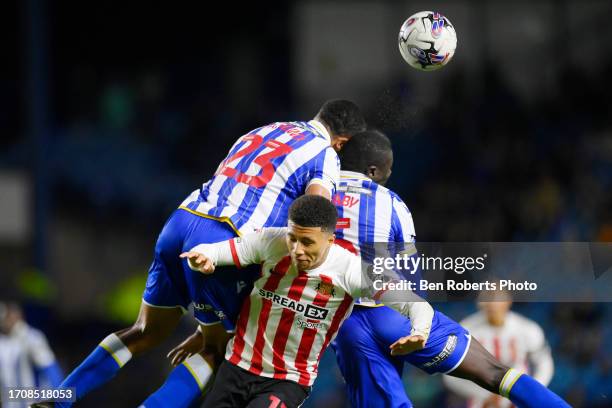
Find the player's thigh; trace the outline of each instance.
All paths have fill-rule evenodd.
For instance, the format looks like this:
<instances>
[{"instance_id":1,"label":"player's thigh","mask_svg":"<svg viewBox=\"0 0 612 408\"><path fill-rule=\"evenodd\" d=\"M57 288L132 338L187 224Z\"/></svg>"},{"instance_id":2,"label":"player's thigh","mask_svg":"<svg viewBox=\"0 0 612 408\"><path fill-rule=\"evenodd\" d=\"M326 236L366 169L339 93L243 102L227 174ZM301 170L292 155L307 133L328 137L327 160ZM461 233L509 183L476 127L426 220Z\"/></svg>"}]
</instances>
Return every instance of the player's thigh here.
<instances>
[{"instance_id":1,"label":"player's thigh","mask_svg":"<svg viewBox=\"0 0 612 408\"><path fill-rule=\"evenodd\" d=\"M306 388L301 386L296 383L288 381L276 381L273 385L265 387L265 390L256 394L246 406L250 408L297 408L301 406L310 393L310 388Z\"/></svg>"},{"instance_id":2,"label":"player's thigh","mask_svg":"<svg viewBox=\"0 0 612 408\"><path fill-rule=\"evenodd\" d=\"M464 359L466 355L471 341L471 337L468 331L456 322L438 311L435 311L429 336L425 346L423 349L410 353L401 357L407 362L423 370L429 374L448 373L456 369Z\"/></svg>"},{"instance_id":3,"label":"player's thigh","mask_svg":"<svg viewBox=\"0 0 612 408\"><path fill-rule=\"evenodd\" d=\"M185 211L177 210L169 217L158 238L155 247L154 258L149 270L145 289L143 295L143 301L152 306L171 308L178 306L186 309L191 301L183 271L183 266L179 256L182 251L183 242L189 226L189 217L195 217Z\"/></svg>"},{"instance_id":4,"label":"player's thigh","mask_svg":"<svg viewBox=\"0 0 612 408\"><path fill-rule=\"evenodd\" d=\"M459 366L453 371L448 373L449 375L469 380L474 382L486 389L492 392L497 393L502 380L509 368L500 362L479 343L476 339L472 338L469 348L465 357Z\"/></svg>"}]
</instances>

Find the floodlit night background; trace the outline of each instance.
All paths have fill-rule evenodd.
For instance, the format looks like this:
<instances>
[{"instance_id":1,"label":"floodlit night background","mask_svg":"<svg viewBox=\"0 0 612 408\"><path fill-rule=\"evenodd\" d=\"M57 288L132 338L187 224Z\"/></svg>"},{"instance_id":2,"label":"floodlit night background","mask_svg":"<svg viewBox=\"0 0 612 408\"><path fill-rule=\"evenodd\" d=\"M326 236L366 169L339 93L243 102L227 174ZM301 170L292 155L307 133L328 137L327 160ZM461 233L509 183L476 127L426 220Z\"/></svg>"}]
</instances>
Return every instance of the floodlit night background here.
<instances>
[{"instance_id":1,"label":"floodlit night background","mask_svg":"<svg viewBox=\"0 0 612 408\"><path fill-rule=\"evenodd\" d=\"M136 316L157 235L174 207L211 176L235 140L249 130L271 122L311 119L326 98L353 99L363 110L370 125L386 132L394 143L395 163L388 186L401 196L413 213L418 241L612 241L612 24L612 3L604 0L491 1L307 1L224 3L207 6L121 2L49 2L30 0L5 5L3 14L2 65L0 80L0 300L20 301L29 323L45 332L65 374L72 370L106 334L131 324ZM514 309L540 323L554 352L555 374L550 387L577 407L609 407L612 402L612 308L610 303L515 303ZM406 18L415 12L434 8L449 18L457 30L458 44L454 59L439 72L418 72L402 61L397 45L397 32ZM164 354L194 328L193 318L187 314L177 334L149 355L132 361L111 383L87 396L82 407L136 406L163 382L171 367ZM409 395L417 407L466 406L444 388L440 376L430 377L409 366L403 378ZM326 352L308 407L345 407L346 401L332 350ZM433 305L458 321L477 309L474 303L459 302Z\"/></svg>"}]
</instances>

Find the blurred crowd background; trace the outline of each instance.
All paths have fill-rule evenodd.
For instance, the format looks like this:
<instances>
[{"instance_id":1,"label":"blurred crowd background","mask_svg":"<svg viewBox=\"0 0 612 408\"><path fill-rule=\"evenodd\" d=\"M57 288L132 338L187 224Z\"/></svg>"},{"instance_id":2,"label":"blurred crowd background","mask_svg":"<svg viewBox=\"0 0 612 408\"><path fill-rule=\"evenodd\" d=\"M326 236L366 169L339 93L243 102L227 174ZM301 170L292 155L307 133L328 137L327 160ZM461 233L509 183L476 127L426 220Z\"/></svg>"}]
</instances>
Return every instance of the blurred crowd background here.
<instances>
[{"instance_id":1,"label":"blurred crowd background","mask_svg":"<svg viewBox=\"0 0 612 408\"><path fill-rule=\"evenodd\" d=\"M121 2L49 2L30 0L6 5L0 97L0 299L20 301L29 322L45 332L64 372L72 369L107 333L131 323L136 314L157 234L177 203L211 176L235 139L252 129L268 122L311 119L324 99L349 98L361 105L371 126L384 130L392 139L396 158L389 187L399 193L413 213L419 241L612 241L612 24L612 3L606 0L488 1L397 2L296 1L198 6ZM557 365L551 387L577 407L612 407L612 308L610 304L523 303L514 308L543 325ZM453 21L458 35L457 53L449 65L439 72L421 73L405 65L397 49L397 33L404 19L415 12L435 8ZM156 353L131 363L111 384L89 396L87 406L135 406L160 384L171 367L162 355L194 325L186 318L180 332ZM404 382L417 407L462 406L439 381L409 368ZM345 402L333 354L327 352L309 406L343 407ZM458 321L477 308L472 303L449 303L434 305Z\"/></svg>"}]
</instances>

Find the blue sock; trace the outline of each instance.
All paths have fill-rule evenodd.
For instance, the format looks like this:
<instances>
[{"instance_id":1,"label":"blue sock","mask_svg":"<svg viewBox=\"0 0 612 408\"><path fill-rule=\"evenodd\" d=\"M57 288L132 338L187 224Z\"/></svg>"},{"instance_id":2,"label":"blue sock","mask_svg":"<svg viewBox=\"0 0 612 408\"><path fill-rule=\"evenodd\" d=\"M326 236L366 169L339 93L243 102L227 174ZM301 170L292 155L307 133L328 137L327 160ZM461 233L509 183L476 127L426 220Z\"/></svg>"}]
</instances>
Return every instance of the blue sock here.
<instances>
[{"instance_id":1,"label":"blue sock","mask_svg":"<svg viewBox=\"0 0 612 408\"><path fill-rule=\"evenodd\" d=\"M75 387L76 400L79 400L90 391L106 382L114 376L119 370L126 363L131 359L132 354L120 339L114 333L105 338L83 362L64 380L60 386L61 388ZM67 408L72 407L72 403L56 403L56 407Z\"/></svg>"},{"instance_id":2,"label":"blue sock","mask_svg":"<svg viewBox=\"0 0 612 408\"><path fill-rule=\"evenodd\" d=\"M501 395L509 399L520 408L539 408L543 407L550 408L572 408L565 401L533 378L514 369L510 369L503 378L500 384L499 390Z\"/></svg>"},{"instance_id":3,"label":"blue sock","mask_svg":"<svg viewBox=\"0 0 612 408\"><path fill-rule=\"evenodd\" d=\"M190 357L172 371L163 385L154 393L147 398L140 407L143 408L162 408L170 406L177 408L187 408L200 397L202 391L212 376L212 370L208 363L198 354Z\"/></svg>"}]
</instances>

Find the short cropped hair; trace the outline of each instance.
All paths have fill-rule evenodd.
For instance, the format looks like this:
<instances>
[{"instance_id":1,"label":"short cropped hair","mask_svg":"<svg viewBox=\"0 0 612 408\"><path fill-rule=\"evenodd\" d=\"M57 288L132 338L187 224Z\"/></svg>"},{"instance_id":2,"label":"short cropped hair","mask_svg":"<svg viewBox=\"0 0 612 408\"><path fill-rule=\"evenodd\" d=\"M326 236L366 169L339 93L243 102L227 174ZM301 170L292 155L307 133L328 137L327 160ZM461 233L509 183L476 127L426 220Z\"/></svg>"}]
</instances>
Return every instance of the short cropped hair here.
<instances>
[{"instance_id":1,"label":"short cropped hair","mask_svg":"<svg viewBox=\"0 0 612 408\"><path fill-rule=\"evenodd\" d=\"M352 137L355 133L366 130L366 122L358 106L354 103L347 100L336 99L326 101L320 109L317 115L329 128L334 135L344 135Z\"/></svg>"},{"instance_id":2,"label":"short cropped hair","mask_svg":"<svg viewBox=\"0 0 612 408\"><path fill-rule=\"evenodd\" d=\"M337 210L330 200L324 197L316 195L304 195L295 200L289 208L289 220L298 225L304 227L320 227L324 231L333 233L335 231L337 219Z\"/></svg>"},{"instance_id":3,"label":"short cropped hair","mask_svg":"<svg viewBox=\"0 0 612 408\"><path fill-rule=\"evenodd\" d=\"M345 144L342 150L338 153L341 163L341 169L349 171L362 172L372 165L383 166L392 152L391 142L386 135L379 131L375 130L368 130L356 134Z\"/></svg>"}]
</instances>

